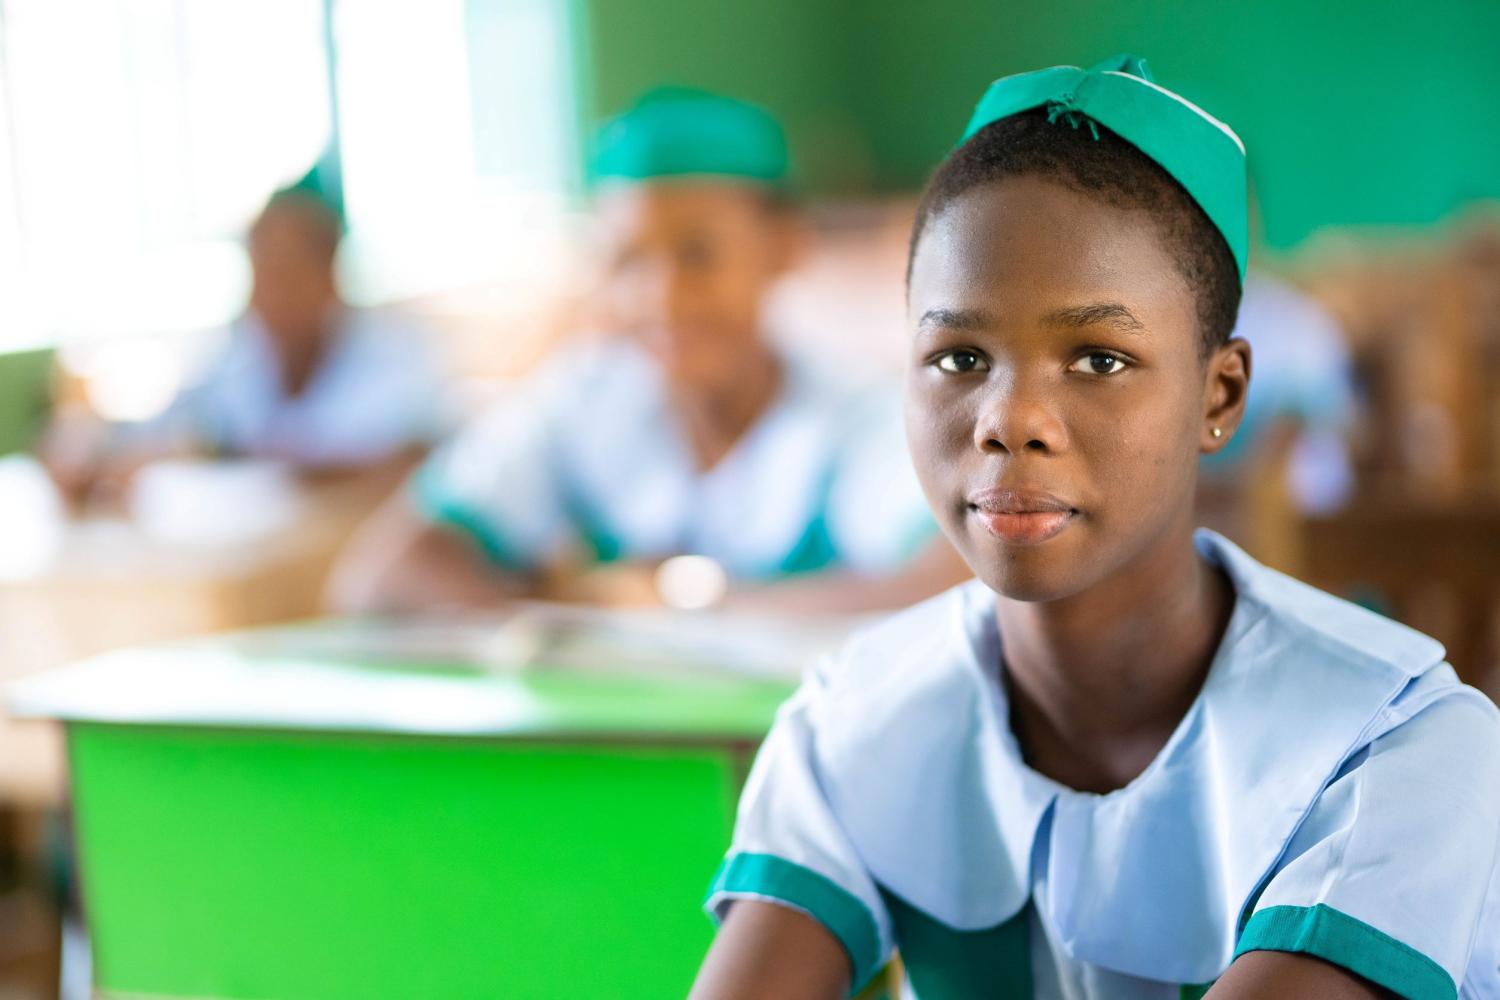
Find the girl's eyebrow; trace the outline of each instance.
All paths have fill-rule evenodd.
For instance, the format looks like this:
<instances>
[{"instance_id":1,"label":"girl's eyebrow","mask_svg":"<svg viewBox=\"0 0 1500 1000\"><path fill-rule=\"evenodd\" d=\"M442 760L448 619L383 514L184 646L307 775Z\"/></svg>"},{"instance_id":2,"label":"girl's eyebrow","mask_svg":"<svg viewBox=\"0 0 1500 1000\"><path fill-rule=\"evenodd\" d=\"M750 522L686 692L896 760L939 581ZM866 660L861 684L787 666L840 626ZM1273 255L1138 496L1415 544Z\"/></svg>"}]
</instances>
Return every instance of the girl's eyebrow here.
<instances>
[{"instance_id":1,"label":"girl's eyebrow","mask_svg":"<svg viewBox=\"0 0 1500 1000\"><path fill-rule=\"evenodd\" d=\"M1122 303L1105 301L1061 308L1046 314L1041 321L1044 325L1074 329L1102 325L1111 326L1122 332L1137 335L1145 334L1147 328L1133 312ZM962 309L934 308L925 312L919 320L918 331L925 334L940 331L978 331L990 328L995 324L991 314L981 309Z\"/></svg>"},{"instance_id":2,"label":"girl's eyebrow","mask_svg":"<svg viewBox=\"0 0 1500 1000\"><path fill-rule=\"evenodd\" d=\"M1142 335L1147 328L1132 311L1120 302L1099 302L1055 310L1044 317L1042 322L1049 325L1077 328L1103 324L1113 326L1124 332Z\"/></svg>"},{"instance_id":3,"label":"girl's eyebrow","mask_svg":"<svg viewBox=\"0 0 1500 1000\"><path fill-rule=\"evenodd\" d=\"M926 311L920 319L918 325L920 330L944 329L965 331L982 329L993 324L989 316L984 310L935 308Z\"/></svg>"}]
</instances>

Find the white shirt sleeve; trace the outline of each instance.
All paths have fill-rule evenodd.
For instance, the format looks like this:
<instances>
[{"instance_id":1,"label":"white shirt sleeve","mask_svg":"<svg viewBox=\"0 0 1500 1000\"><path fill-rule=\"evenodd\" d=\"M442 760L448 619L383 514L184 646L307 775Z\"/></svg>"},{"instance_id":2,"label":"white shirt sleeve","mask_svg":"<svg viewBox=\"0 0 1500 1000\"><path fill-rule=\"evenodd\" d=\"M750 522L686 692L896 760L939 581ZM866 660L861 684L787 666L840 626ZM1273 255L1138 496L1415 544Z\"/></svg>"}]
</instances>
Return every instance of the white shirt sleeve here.
<instances>
[{"instance_id":1,"label":"white shirt sleeve","mask_svg":"<svg viewBox=\"0 0 1500 1000\"><path fill-rule=\"evenodd\" d=\"M1494 948L1484 943L1500 936L1493 877L1500 840L1500 728L1494 706L1476 691L1450 684L1448 691L1357 753L1324 791L1288 846L1282 862L1257 899L1235 951L1272 950L1306 953L1345 968L1404 997L1451 999L1468 980L1465 996L1500 996L1500 972L1495 967ZM1470 962L1487 954L1483 969Z\"/></svg>"},{"instance_id":2,"label":"white shirt sleeve","mask_svg":"<svg viewBox=\"0 0 1500 1000\"><path fill-rule=\"evenodd\" d=\"M799 692L782 707L774 727L759 751L742 796L732 847L712 885L705 907L719 920L736 899L763 899L800 910L822 923L843 945L851 964L853 985L858 988L886 963L892 950L891 920L877 888L843 830L820 783L813 719L822 695L822 684L811 675Z\"/></svg>"},{"instance_id":3,"label":"white shirt sleeve","mask_svg":"<svg viewBox=\"0 0 1500 1000\"><path fill-rule=\"evenodd\" d=\"M567 512L565 486L548 405L542 393L532 387L496 404L436 451L414 477L414 501L420 513L431 522L454 528L470 536L492 561L508 569L529 570L576 542L576 533Z\"/></svg>"}]
</instances>

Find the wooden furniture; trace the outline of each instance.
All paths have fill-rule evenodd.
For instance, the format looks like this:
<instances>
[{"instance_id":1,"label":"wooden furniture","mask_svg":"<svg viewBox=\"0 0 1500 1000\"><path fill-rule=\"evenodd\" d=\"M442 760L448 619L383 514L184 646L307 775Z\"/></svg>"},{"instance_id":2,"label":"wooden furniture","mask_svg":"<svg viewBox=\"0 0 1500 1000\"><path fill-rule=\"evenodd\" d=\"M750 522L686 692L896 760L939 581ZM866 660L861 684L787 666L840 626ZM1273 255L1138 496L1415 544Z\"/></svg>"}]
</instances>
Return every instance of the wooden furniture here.
<instances>
[{"instance_id":1,"label":"wooden furniture","mask_svg":"<svg viewBox=\"0 0 1500 1000\"><path fill-rule=\"evenodd\" d=\"M50 855L42 844L47 834L45 819L33 812L0 805L0 996L22 1000L42 1000L59 996L60 941L57 891L42 860Z\"/></svg>"},{"instance_id":2,"label":"wooden furniture","mask_svg":"<svg viewBox=\"0 0 1500 1000\"><path fill-rule=\"evenodd\" d=\"M1496 641L1500 622L1500 500L1457 503L1369 502L1333 516L1302 521L1298 535L1298 575L1314 585L1359 601L1438 638L1447 647L1449 658L1465 681L1493 687L1500 651Z\"/></svg>"}]
</instances>

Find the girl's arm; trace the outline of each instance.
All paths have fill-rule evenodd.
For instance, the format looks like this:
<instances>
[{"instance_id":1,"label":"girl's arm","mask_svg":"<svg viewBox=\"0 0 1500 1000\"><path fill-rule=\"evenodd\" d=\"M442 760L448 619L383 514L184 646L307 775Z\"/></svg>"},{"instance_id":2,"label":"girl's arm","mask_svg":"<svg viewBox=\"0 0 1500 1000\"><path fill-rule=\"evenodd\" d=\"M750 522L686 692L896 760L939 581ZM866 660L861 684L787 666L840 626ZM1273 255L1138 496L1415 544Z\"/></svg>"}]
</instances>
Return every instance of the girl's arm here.
<instances>
[{"instance_id":1,"label":"girl's arm","mask_svg":"<svg viewBox=\"0 0 1500 1000\"><path fill-rule=\"evenodd\" d=\"M798 910L767 902L740 900L731 907L701 969L688 1000L841 1000L849 993L850 961L837 939L817 921Z\"/></svg>"},{"instance_id":2,"label":"girl's arm","mask_svg":"<svg viewBox=\"0 0 1500 1000\"><path fill-rule=\"evenodd\" d=\"M486 560L471 539L450 528L428 522L416 510L406 490L400 489L355 532L337 561L326 587L325 604L341 614L407 614L439 610L494 610L535 593L532 580L500 572Z\"/></svg>"},{"instance_id":3,"label":"girl's arm","mask_svg":"<svg viewBox=\"0 0 1500 1000\"><path fill-rule=\"evenodd\" d=\"M1395 995L1337 966L1306 955L1272 951L1252 951L1238 958L1207 994L1204 1000L1256 1000L1267 997L1285 998L1289 1000L1381 1000Z\"/></svg>"}]
</instances>

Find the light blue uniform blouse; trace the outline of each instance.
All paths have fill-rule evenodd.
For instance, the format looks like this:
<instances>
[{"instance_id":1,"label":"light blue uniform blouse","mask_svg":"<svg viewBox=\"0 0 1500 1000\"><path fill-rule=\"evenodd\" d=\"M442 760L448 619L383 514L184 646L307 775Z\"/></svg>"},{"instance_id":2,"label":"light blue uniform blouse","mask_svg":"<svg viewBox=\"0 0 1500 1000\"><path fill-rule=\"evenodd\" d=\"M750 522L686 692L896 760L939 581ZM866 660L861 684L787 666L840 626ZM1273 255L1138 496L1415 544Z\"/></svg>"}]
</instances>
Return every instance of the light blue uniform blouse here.
<instances>
[{"instance_id":1,"label":"light blue uniform blouse","mask_svg":"<svg viewBox=\"0 0 1500 1000\"><path fill-rule=\"evenodd\" d=\"M227 342L200 379L144 432L147 436L178 434L231 455L280 459L299 466L350 466L374 463L407 447L428 445L444 429L440 374L422 330L390 312L351 308L340 309L331 347L302 393L288 396L272 344L256 315L247 312L231 325Z\"/></svg>"},{"instance_id":2,"label":"light blue uniform blouse","mask_svg":"<svg viewBox=\"0 0 1500 1000\"><path fill-rule=\"evenodd\" d=\"M701 470L676 422L661 375L649 358L620 339L561 351L536 377L503 399L436 453L414 480L416 504L424 517L467 533L498 565L525 571L574 554L598 561L662 558L691 552L712 557L740 579L766 579L830 568L876 573L896 569L937 532L905 450L896 393L847 388L805 366L788 362L780 396L713 469Z\"/></svg>"},{"instance_id":3,"label":"light blue uniform blouse","mask_svg":"<svg viewBox=\"0 0 1500 1000\"><path fill-rule=\"evenodd\" d=\"M1200 995L1243 951L1266 949L1313 954L1410 998L1500 998L1500 719L1488 699L1458 681L1437 641L1263 567L1223 538L1206 531L1197 535L1199 552L1225 569L1236 591L1235 608L1203 689L1155 760L1127 786L1104 796L1070 790L1027 767L1009 726L992 592L972 581L874 626L810 674L780 714L744 789L733 846L711 889L708 906L718 916L737 898L764 898L807 911L839 937L862 984L898 949L916 997L1174 998Z\"/></svg>"}]
</instances>

